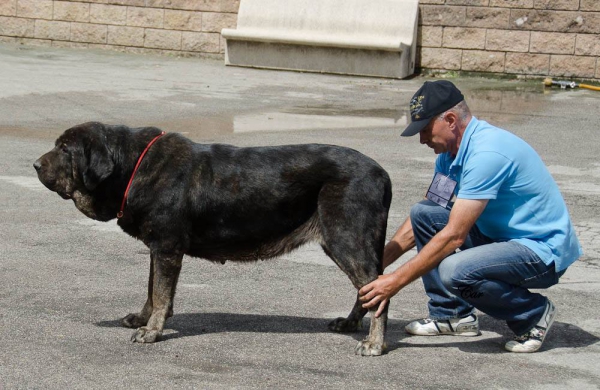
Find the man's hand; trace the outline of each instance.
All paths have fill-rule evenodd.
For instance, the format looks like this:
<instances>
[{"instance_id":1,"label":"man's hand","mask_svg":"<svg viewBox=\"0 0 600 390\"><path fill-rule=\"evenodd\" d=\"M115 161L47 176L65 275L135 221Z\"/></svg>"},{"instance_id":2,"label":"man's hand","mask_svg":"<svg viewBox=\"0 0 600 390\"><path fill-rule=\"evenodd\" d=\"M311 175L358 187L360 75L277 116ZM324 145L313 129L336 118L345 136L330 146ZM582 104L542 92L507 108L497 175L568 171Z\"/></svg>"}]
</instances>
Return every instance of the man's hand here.
<instances>
[{"instance_id":1,"label":"man's hand","mask_svg":"<svg viewBox=\"0 0 600 390\"><path fill-rule=\"evenodd\" d=\"M394 273L390 274L380 275L378 279L366 285L359 290L359 301L366 302L362 306L369 309L379 304L375 317L379 317L388 303L390 298L400 291L401 288L398 276Z\"/></svg>"},{"instance_id":2,"label":"man's hand","mask_svg":"<svg viewBox=\"0 0 600 390\"><path fill-rule=\"evenodd\" d=\"M468 200L459 198L455 203L450 214L448 224L427 243L416 256L390 274L380 275L378 279L366 285L359 290L359 301L364 302L363 307L369 309L379 305L375 316L379 317L392 297L404 287L433 269L447 256L455 252L463 243L473 225L488 203L488 199ZM384 267L386 267L401 255L414 246L414 238L412 231L410 218L408 218L395 235L393 241L387 244L384 254Z\"/></svg>"}]
</instances>

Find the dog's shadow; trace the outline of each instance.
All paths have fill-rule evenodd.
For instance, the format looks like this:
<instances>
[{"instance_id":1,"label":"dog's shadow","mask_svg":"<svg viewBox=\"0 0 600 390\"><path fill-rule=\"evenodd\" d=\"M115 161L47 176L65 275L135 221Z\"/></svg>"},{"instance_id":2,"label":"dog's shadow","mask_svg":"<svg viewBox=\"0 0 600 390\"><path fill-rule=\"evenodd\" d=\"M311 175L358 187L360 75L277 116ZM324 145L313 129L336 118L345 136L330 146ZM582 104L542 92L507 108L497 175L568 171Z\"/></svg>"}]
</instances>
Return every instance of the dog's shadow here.
<instances>
[{"instance_id":1,"label":"dog's shadow","mask_svg":"<svg viewBox=\"0 0 600 390\"><path fill-rule=\"evenodd\" d=\"M205 334L234 332L257 333L281 333L285 334L320 333L329 333L328 325L333 319L275 315L246 314L211 312L206 313L189 313L177 314L168 320L166 328L176 331L163 336L163 340L176 338L196 336ZM357 340L363 338L368 332L370 321L364 318L362 330L352 333L346 333L350 336L354 336ZM121 319L99 322L95 325L102 327L121 327ZM400 321L388 320L388 326L397 327Z\"/></svg>"},{"instance_id":2,"label":"dog's shadow","mask_svg":"<svg viewBox=\"0 0 600 390\"><path fill-rule=\"evenodd\" d=\"M168 340L214 333L242 332L247 333L271 333L282 334L329 333L328 325L332 319L291 316L208 312L206 313L189 313L177 314L168 320L166 329L174 331L164 333L162 340ZM404 327L410 320L389 319L386 337L389 352L402 348L442 348L446 347L455 348L465 352L494 354L504 352L499 346L510 339L513 335L504 323L485 315L480 315L480 328L485 333L489 332L501 335L491 338L444 336L433 338L424 336L414 337L407 335L404 331ZM573 348L590 346L600 341L600 338L572 324L555 322L542 350L549 350L557 348ZM357 341L364 339L368 333L370 322L370 318L364 318L362 330L352 333L344 333ZM101 327L121 327L120 319L108 321L102 321L95 324ZM406 338L411 338L409 343Z\"/></svg>"}]
</instances>

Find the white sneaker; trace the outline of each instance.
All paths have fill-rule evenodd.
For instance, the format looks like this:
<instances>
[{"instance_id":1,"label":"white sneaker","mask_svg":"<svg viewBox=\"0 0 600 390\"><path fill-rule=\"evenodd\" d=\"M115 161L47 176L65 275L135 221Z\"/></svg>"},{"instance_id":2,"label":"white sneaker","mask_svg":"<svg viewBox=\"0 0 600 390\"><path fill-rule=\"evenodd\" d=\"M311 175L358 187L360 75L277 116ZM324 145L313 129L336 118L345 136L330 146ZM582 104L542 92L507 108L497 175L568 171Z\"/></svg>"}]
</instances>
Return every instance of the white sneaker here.
<instances>
[{"instance_id":1,"label":"white sneaker","mask_svg":"<svg viewBox=\"0 0 600 390\"><path fill-rule=\"evenodd\" d=\"M530 331L523 335L514 337L514 340L510 341L505 344L505 349L511 352L524 353L529 353L534 352L540 349L547 334L554 321L557 310L553 303L548 299L545 311L541 319Z\"/></svg>"},{"instance_id":2,"label":"white sneaker","mask_svg":"<svg viewBox=\"0 0 600 390\"><path fill-rule=\"evenodd\" d=\"M477 315L473 314L466 317L447 320L433 320L429 318L412 322L406 325L405 329L407 333L415 335L429 336L440 335L455 335L471 337L480 335Z\"/></svg>"}]
</instances>

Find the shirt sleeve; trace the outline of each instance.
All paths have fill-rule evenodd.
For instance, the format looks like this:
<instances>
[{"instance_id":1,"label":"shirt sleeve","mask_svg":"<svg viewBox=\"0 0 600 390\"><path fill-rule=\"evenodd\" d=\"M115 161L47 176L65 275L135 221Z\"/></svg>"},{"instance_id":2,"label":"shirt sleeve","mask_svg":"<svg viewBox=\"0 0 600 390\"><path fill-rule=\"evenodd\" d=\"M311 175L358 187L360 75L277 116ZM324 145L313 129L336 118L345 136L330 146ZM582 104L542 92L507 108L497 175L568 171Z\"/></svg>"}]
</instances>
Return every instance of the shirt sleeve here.
<instances>
[{"instance_id":1,"label":"shirt sleeve","mask_svg":"<svg viewBox=\"0 0 600 390\"><path fill-rule=\"evenodd\" d=\"M508 178L512 167L511 161L506 157L496 152L488 151L475 154L469 158L463 169L460 191L456 197L464 199L496 199L501 188Z\"/></svg>"}]
</instances>

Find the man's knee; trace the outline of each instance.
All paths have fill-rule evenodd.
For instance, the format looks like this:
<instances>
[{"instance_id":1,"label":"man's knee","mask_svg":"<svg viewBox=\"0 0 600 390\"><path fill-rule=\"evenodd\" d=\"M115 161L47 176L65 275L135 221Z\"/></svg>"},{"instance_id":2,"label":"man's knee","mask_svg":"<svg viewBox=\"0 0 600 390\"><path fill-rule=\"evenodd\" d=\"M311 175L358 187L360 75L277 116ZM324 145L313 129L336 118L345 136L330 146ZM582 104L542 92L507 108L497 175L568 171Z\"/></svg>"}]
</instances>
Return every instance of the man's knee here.
<instances>
[{"instance_id":1,"label":"man's knee","mask_svg":"<svg viewBox=\"0 0 600 390\"><path fill-rule=\"evenodd\" d=\"M453 262L446 260L442 261L438 267L438 271L440 279L443 285L446 289L450 291L454 291L461 284L460 280L461 276L457 270L457 268Z\"/></svg>"},{"instance_id":2,"label":"man's knee","mask_svg":"<svg viewBox=\"0 0 600 390\"><path fill-rule=\"evenodd\" d=\"M442 261L438 267L438 271L440 276L440 279L445 288L455 292L469 285L476 283L477 281L472 278L467 269L464 268L465 264L465 261L460 261L456 254Z\"/></svg>"},{"instance_id":3,"label":"man's knee","mask_svg":"<svg viewBox=\"0 0 600 390\"><path fill-rule=\"evenodd\" d=\"M413 205L410 212L411 221L413 228L419 227L429 232L432 228L434 232L441 230L448 222L450 210L448 210L428 200L424 200Z\"/></svg>"}]
</instances>

